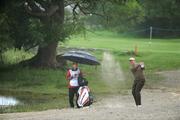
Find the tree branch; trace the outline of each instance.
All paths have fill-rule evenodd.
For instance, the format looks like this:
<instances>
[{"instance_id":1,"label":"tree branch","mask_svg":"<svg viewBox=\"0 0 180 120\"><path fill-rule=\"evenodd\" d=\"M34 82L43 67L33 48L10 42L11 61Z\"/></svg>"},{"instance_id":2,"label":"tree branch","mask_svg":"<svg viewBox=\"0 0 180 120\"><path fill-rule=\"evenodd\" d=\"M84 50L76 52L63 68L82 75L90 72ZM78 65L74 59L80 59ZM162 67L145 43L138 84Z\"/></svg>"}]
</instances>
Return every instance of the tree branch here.
<instances>
[{"instance_id":1,"label":"tree branch","mask_svg":"<svg viewBox=\"0 0 180 120\"><path fill-rule=\"evenodd\" d=\"M73 8L73 15L77 15L77 14L76 10L78 6L78 2Z\"/></svg>"},{"instance_id":2,"label":"tree branch","mask_svg":"<svg viewBox=\"0 0 180 120\"><path fill-rule=\"evenodd\" d=\"M74 4L73 11L73 22L76 18L76 15L78 15L78 12L77 14L76 9L78 8L78 4L77 2L75 6Z\"/></svg>"},{"instance_id":3,"label":"tree branch","mask_svg":"<svg viewBox=\"0 0 180 120\"><path fill-rule=\"evenodd\" d=\"M102 10L104 15L105 13L105 16L107 24L109 23L109 18L107 14L106 16L105 7L105 1L102 5Z\"/></svg>"},{"instance_id":4,"label":"tree branch","mask_svg":"<svg viewBox=\"0 0 180 120\"><path fill-rule=\"evenodd\" d=\"M25 51L28 51L33 48L39 45L38 43L37 43L33 45L28 47L29 48L25 48Z\"/></svg>"},{"instance_id":5,"label":"tree branch","mask_svg":"<svg viewBox=\"0 0 180 120\"><path fill-rule=\"evenodd\" d=\"M64 3L65 7L70 5L75 4L75 2L68 0L66 0Z\"/></svg>"},{"instance_id":6,"label":"tree branch","mask_svg":"<svg viewBox=\"0 0 180 120\"><path fill-rule=\"evenodd\" d=\"M89 14L93 14L99 16L104 17L106 16L99 13L92 12L84 10L83 7L78 4L78 6L81 12L86 15Z\"/></svg>"},{"instance_id":7,"label":"tree branch","mask_svg":"<svg viewBox=\"0 0 180 120\"><path fill-rule=\"evenodd\" d=\"M39 12L35 12L35 10L33 10L31 6L30 7L26 1L24 5L27 12L28 13L31 15L32 15L36 17L49 17L53 15L59 8L59 6L57 5L51 5L49 9L45 11L48 11L46 12L41 12L43 11ZM40 7L39 9L41 9Z\"/></svg>"}]
</instances>

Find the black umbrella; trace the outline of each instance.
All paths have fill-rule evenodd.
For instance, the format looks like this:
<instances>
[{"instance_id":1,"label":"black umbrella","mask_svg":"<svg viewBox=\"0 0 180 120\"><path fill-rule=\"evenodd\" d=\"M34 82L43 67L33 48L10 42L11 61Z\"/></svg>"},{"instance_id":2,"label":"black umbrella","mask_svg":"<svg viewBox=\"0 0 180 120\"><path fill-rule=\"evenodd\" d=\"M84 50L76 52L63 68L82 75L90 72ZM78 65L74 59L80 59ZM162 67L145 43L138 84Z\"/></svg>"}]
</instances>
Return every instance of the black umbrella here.
<instances>
[{"instance_id":1,"label":"black umbrella","mask_svg":"<svg viewBox=\"0 0 180 120\"><path fill-rule=\"evenodd\" d=\"M66 53L62 55L64 59L68 60L82 64L93 65L100 65L100 64L96 58L94 56L87 52L81 51L68 51L70 52L66 52Z\"/></svg>"}]
</instances>

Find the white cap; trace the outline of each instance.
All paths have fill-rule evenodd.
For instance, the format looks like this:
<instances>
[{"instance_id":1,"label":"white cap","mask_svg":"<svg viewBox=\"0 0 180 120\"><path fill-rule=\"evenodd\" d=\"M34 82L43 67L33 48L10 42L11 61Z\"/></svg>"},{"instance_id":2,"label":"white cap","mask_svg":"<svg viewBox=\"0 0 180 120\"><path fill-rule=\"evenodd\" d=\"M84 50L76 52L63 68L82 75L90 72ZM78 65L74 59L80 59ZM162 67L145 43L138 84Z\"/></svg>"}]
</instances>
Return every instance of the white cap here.
<instances>
[{"instance_id":1,"label":"white cap","mask_svg":"<svg viewBox=\"0 0 180 120\"><path fill-rule=\"evenodd\" d=\"M131 57L130 59L129 57L129 61L135 61L135 58Z\"/></svg>"}]
</instances>

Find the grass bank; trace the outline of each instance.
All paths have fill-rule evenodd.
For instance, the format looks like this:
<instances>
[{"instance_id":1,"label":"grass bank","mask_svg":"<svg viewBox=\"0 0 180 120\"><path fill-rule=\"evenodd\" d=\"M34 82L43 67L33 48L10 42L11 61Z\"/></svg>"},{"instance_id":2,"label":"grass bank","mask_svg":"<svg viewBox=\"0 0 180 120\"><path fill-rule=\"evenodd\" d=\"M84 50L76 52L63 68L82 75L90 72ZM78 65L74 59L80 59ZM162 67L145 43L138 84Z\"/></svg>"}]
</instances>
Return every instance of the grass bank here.
<instances>
[{"instance_id":1,"label":"grass bank","mask_svg":"<svg viewBox=\"0 0 180 120\"><path fill-rule=\"evenodd\" d=\"M0 113L13 112L31 111L35 111L42 110L68 107L69 106L68 99L68 94L67 81L65 80L66 70L56 69L43 69L23 68L21 67L13 64L17 63L23 59L24 61L24 57L22 57L22 55L27 56L26 59L33 54L22 51L14 50L10 50L3 54L4 58L2 58L6 61L3 63L5 64L0 67L0 95L7 96L12 96L19 100L20 104L16 106L8 107L0 107ZM108 91L106 86L103 82L99 80L101 76L98 74L100 70L100 67L96 67L84 65L79 65L79 66L84 73L85 76L89 82L89 84L95 96L101 94L107 93ZM102 56L100 52L96 51L98 52L92 52L92 54L96 55L100 60ZM71 68L71 62L69 62L67 68Z\"/></svg>"}]
</instances>

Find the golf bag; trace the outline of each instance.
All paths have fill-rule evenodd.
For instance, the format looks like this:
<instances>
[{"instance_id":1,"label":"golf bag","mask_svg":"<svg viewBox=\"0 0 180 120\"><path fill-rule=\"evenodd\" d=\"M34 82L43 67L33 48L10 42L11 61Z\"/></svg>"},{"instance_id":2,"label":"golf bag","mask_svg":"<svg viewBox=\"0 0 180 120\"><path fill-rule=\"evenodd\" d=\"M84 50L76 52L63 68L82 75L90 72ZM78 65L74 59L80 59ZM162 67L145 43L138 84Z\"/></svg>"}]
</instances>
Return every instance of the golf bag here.
<instances>
[{"instance_id":1,"label":"golf bag","mask_svg":"<svg viewBox=\"0 0 180 120\"><path fill-rule=\"evenodd\" d=\"M90 93L90 90L88 86L81 86L78 91L78 98L77 102L79 107L81 107L90 106L93 102L93 98Z\"/></svg>"},{"instance_id":2,"label":"golf bag","mask_svg":"<svg viewBox=\"0 0 180 120\"><path fill-rule=\"evenodd\" d=\"M90 106L93 102L93 98L90 92L90 90L88 86L87 87L88 84L88 80L87 82L85 78L80 78L79 77L78 82L80 86L80 88L78 90L78 98L77 103L79 107L81 107Z\"/></svg>"}]
</instances>

